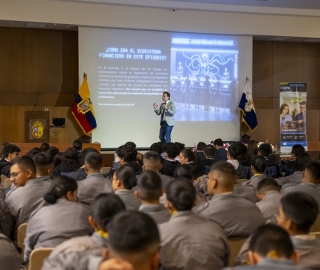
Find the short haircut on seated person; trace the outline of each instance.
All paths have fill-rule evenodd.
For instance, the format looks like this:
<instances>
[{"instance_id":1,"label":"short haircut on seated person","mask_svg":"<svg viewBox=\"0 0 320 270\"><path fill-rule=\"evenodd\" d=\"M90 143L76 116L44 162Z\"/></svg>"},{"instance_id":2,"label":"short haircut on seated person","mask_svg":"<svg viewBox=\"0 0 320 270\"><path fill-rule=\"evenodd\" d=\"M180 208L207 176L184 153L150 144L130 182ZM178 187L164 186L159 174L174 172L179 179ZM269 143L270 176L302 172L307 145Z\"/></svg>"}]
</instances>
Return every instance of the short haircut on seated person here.
<instances>
[{"instance_id":1,"label":"short haircut on seated person","mask_svg":"<svg viewBox=\"0 0 320 270\"><path fill-rule=\"evenodd\" d=\"M157 152L153 151L147 151L143 156L143 164L149 168L155 169L155 167L158 167L161 163L161 157Z\"/></svg>"},{"instance_id":2,"label":"short haircut on seated person","mask_svg":"<svg viewBox=\"0 0 320 270\"><path fill-rule=\"evenodd\" d=\"M19 168L26 170L29 169L35 174L36 174L36 169L35 164L32 158L28 156L23 156L21 157L17 157L12 160L11 165L12 166L17 164Z\"/></svg>"},{"instance_id":3,"label":"short haircut on seated person","mask_svg":"<svg viewBox=\"0 0 320 270\"><path fill-rule=\"evenodd\" d=\"M95 152L91 152L87 154L85 158L85 165L92 169L97 170L101 169L102 165L102 158L100 154Z\"/></svg>"},{"instance_id":4,"label":"short haircut on seated person","mask_svg":"<svg viewBox=\"0 0 320 270\"><path fill-rule=\"evenodd\" d=\"M189 179L180 178L173 181L171 181L167 186L166 191L167 199L173 206L177 211L184 211L191 210L194 205L194 204L196 197L196 192L195 188Z\"/></svg>"},{"instance_id":5,"label":"short haircut on seated person","mask_svg":"<svg viewBox=\"0 0 320 270\"><path fill-rule=\"evenodd\" d=\"M266 171L267 165L267 161L261 156L256 156L252 159L251 163L252 167L258 172L260 173L264 173L265 169Z\"/></svg>"},{"instance_id":6,"label":"short haircut on seated person","mask_svg":"<svg viewBox=\"0 0 320 270\"><path fill-rule=\"evenodd\" d=\"M212 146L208 146L204 148L204 152L207 157L209 158L213 158L215 156L216 152L216 148L215 148Z\"/></svg>"},{"instance_id":7,"label":"short haircut on seated person","mask_svg":"<svg viewBox=\"0 0 320 270\"><path fill-rule=\"evenodd\" d=\"M109 241L111 249L118 253L125 254L139 253L143 253L151 249L154 250L153 252L157 251L159 246L160 241L160 237L157 225L153 219L145 213L133 211L125 211L116 215L109 224L107 228L109 235Z\"/></svg>"},{"instance_id":8,"label":"short haircut on seated person","mask_svg":"<svg viewBox=\"0 0 320 270\"><path fill-rule=\"evenodd\" d=\"M193 172L191 166L190 166L187 164L184 164L177 166L174 171L174 177L175 179L180 178L185 178L191 180L189 181L193 180Z\"/></svg>"},{"instance_id":9,"label":"short haircut on seated person","mask_svg":"<svg viewBox=\"0 0 320 270\"><path fill-rule=\"evenodd\" d=\"M141 200L149 202L150 201L154 201L159 199L159 198L162 194L162 183L159 174L153 171L148 170L141 173L137 181L137 189L139 193Z\"/></svg>"},{"instance_id":10,"label":"short haircut on seated person","mask_svg":"<svg viewBox=\"0 0 320 270\"><path fill-rule=\"evenodd\" d=\"M209 174L210 174L216 171L221 175L221 179L217 179L220 185L222 185L229 188L233 187L236 182L237 176L234 166L230 163L225 161L220 161L216 163L215 163L210 167L210 171Z\"/></svg>"},{"instance_id":11,"label":"short haircut on seated person","mask_svg":"<svg viewBox=\"0 0 320 270\"><path fill-rule=\"evenodd\" d=\"M298 231L308 234L312 225L316 221L318 214L319 208L318 210L318 205L316 201L310 194L303 192L291 192L286 194L282 197L280 201L282 210L285 216L293 222L296 226Z\"/></svg>"},{"instance_id":12,"label":"short haircut on seated person","mask_svg":"<svg viewBox=\"0 0 320 270\"><path fill-rule=\"evenodd\" d=\"M286 230L276 225L272 224L266 224L258 227L251 237L249 244L249 250L256 253L262 257L266 258L270 252L275 252L278 257L284 257L290 260L294 252L294 248L289 235Z\"/></svg>"},{"instance_id":13,"label":"short haircut on seated person","mask_svg":"<svg viewBox=\"0 0 320 270\"><path fill-rule=\"evenodd\" d=\"M317 184L319 184L320 180L320 163L317 161L310 161L306 167L305 170L307 170L313 181Z\"/></svg>"},{"instance_id":14,"label":"short haircut on seated person","mask_svg":"<svg viewBox=\"0 0 320 270\"><path fill-rule=\"evenodd\" d=\"M257 192L265 195L268 191L279 191L279 187L280 188L278 184L273 178L269 177L268 177L259 181L257 187Z\"/></svg>"},{"instance_id":15,"label":"short haircut on seated person","mask_svg":"<svg viewBox=\"0 0 320 270\"><path fill-rule=\"evenodd\" d=\"M37 154L33 157L33 160L37 170L42 170L48 168L48 167L53 165L53 158L50 154L43 152L41 152Z\"/></svg>"},{"instance_id":16,"label":"short haircut on seated person","mask_svg":"<svg viewBox=\"0 0 320 270\"><path fill-rule=\"evenodd\" d=\"M114 194L110 193L102 193L97 196L94 199L90 207L91 207L91 215L103 230L107 230L107 226L115 215L121 212L126 210L125 204L123 202L120 198L120 197Z\"/></svg>"}]
</instances>

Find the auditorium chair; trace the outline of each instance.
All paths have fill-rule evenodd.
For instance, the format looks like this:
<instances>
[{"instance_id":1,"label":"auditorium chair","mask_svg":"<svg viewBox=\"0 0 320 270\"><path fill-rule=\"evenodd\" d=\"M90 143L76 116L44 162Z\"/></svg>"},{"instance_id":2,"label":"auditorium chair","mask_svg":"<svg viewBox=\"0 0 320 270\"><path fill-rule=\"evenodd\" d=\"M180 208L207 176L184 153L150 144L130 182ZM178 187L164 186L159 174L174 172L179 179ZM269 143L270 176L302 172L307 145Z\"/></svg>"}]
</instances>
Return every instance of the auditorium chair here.
<instances>
[{"instance_id":1,"label":"auditorium chair","mask_svg":"<svg viewBox=\"0 0 320 270\"><path fill-rule=\"evenodd\" d=\"M17 245L19 249L20 247L21 251L20 255L23 260L25 246L24 245L24 240L26 236L27 226L28 224L26 223L21 224L18 228L17 237Z\"/></svg>"},{"instance_id":2,"label":"auditorium chair","mask_svg":"<svg viewBox=\"0 0 320 270\"><path fill-rule=\"evenodd\" d=\"M236 238L232 239L233 238L229 239L228 240L230 248L229 264L229 268L230 267L234 266L234 262L243 244L246 242L247 238Z\"/></svg>"},{"instance_id":3,"label":"auditorium chair","mask_svg":"<svg viewBox=\"0 0 320 270\"><path fill-rule=\"evenodd\" d=\"M30 255L29 264L28 270L41 270L41 269L46 258L48 258L50 254L53 250L53 248L37 248L33 250Z\"/></svg>"}]
</instances>

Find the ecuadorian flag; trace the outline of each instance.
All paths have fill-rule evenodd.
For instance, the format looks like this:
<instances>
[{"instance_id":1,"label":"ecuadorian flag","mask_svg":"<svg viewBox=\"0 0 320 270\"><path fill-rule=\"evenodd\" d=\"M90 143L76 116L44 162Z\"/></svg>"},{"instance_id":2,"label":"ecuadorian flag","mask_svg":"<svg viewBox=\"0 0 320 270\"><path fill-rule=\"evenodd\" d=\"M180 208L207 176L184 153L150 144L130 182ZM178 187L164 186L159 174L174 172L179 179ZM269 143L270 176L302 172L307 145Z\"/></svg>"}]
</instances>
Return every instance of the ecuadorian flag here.
<instances>
[{"instance_id":1,"label":"ecuadorian flag","mask_svg":"<svg viewBox=\"0 0 320 270\"><path fill-rule=\"evenodd\" d=\"M251 131L254 131L258 125L258 123L254 105L251 89L248 81L247 79L244 89L243 93L240 100L239 107L241 111L242 116L242 120Z\"/></svg>"},{"instance_id":2,"label":"ecuadorian flag","mask_svg":"<svg viewBox=\"0 0 320 270\"><path fill-rule=\"evenodd\" d=\"M92 104L90 98L90 92L87 81L87 76L88 75L84 74L84 78L79 90L78 94L76 95L74 103L72 107L72 113L85 134L88 134L92 132L97 126L95 118L95 116Z\"/></svg>"}]
</instances>

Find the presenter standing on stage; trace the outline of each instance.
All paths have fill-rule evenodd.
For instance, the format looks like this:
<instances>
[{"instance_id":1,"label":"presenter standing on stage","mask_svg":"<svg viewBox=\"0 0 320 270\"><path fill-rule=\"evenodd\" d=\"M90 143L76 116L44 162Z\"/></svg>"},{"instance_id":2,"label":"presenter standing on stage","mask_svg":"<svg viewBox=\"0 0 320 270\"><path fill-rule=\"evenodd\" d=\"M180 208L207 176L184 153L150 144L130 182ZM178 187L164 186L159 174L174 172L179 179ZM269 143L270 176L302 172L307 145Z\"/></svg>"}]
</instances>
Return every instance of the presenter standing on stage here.
<instances>
[{"instance_id":1,"label":"presenter standing on stage","mask_svg":"<svg viewBox=\"0 0 320 270\"><path fill-rule=\"evenodd\" d=\"M160 115L160 129L159 138L161 142L166 143L171 142L171 134L173 127L175 123L174 115L175 113L175 105L174 103L170 101L170 93L168 92L163 92L163 94L162 98L163 102L158 109L158 105L154 103L153 105L154 111L157 115Z\"/></svg>"}]
</instances>

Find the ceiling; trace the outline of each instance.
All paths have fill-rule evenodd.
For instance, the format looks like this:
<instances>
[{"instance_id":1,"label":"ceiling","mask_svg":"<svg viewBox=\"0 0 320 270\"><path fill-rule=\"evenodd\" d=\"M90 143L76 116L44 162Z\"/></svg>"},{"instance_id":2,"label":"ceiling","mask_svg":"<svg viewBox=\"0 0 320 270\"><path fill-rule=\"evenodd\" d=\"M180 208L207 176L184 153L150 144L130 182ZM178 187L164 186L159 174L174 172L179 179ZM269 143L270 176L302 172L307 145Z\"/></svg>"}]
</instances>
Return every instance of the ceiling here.
<instances>
[{"instance_id":1,"label":"ceiling","mask_svg":"<svg viewBox=\"0 0 320 270\"><path fill-rule=\"evenodd\" d=\"M320 11L320 0L48 0L51 1L79 2L120 5L149 7L168 8L185 9L218 11L225 10L223 11L242 12L247 11L257 13L274 13L276 14L292 12L299 16L299 10L304 11L302 15L308 15L305 11L309 10L309 16L313 15L315 11Z\"/></svg>"},{"instance_id":2,"label":"ceiling","mask_svg":"<svg viewBox=\"0 0 320 270\"><path fill-rule=\"evenodd\" d=\"M286 14L294 12L295 15L299 14L304 15L313 11L318 12L320 17L320 0L173 0L95 0L46 0L44 1L73 2L74 4L81 3L88 3L112 5L120 5L131 6L150 7L176 9L206 10L215 11L220 11L243 12L253 13ZM30 22L12 21L0 20L0 26L11 27L29 28L77 31L78 26L76 25ZM253 36L254 40L282 41L299 42L315 42L320 43L320 39L301 38L297 37Z\"/></svg>"}]
</instances>

